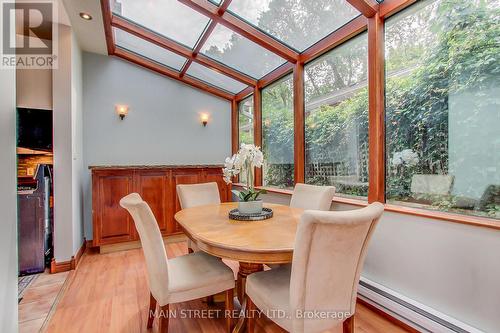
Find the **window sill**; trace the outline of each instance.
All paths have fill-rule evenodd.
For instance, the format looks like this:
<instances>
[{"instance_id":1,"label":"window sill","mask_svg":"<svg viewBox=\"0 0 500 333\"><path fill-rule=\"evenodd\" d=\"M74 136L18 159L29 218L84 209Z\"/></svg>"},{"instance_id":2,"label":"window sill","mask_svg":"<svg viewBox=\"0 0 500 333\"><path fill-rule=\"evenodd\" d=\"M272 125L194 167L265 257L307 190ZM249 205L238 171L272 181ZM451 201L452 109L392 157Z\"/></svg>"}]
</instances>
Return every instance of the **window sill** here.
<instances>
[{"instance_id":1,"label":"window sill","mask_svg":"<svg viewBox=\"0 0 500 333\"><path fill-rule=\"evenodd\" d=\"M415 216L429 218L474 226L483 227L500 230L500 221L492 218L481 217L458 214L446 212L434 211L424 209L409 207L393 204L389 204L385 203L385 211ZM332 201L335 203L347 204L361 207L369 205L366 201L336 196ZM269 187L255 187L259 189L264 189L271 193L274 193L286 195L293 195L293 190L282 189ZM238 187L242 187L245 185L240 183L236 183L232 185Z\"/></svg>"}]
</instances>

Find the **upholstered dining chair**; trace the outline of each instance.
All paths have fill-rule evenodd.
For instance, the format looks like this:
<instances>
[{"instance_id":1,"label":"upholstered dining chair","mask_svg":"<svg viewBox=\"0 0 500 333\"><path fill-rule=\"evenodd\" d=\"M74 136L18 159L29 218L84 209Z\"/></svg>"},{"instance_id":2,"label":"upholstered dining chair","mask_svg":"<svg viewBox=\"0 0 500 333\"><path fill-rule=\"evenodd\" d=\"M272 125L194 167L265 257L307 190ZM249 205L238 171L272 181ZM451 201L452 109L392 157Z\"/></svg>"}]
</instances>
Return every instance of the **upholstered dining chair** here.
<instances>
[{"instance_id":1,"label":"upholstered dining chair","mask_svg":"<svg viewBox=\"0 0 500 333\"><path fill-rule=\"evenodd\" d=\"M189 301L226 291L226 310L233 311L233 290L235 285L233 271L220 260L201 251L174 258L168 260L162 237L154 215L149 206L136 192L126 196L120 200L120 205L128 211L132 217L139 235L146 261L150 292L150 302L147 325L147 329L152 327L156 311L157 304L160 310L158 314L159 320L160 333L168 332L169 304ZM232 328L232 319L227 315L227 327L228 333Z\"/></svg>"},{"instance_id":2,"label":"upholstered dining chair","mask_svg":"<svg viewBox=\"0 0 500 333\"><path fill-rule=\"evenodd\" d=\"M321 186L305 184L301 183L297 183L294 188L294 189L290 203L290 207L305 209L316 210L329 211L331 206L332 200L335 193L335 187L331 186ZM290 265L288 264L267 264L267 266L273 269L283 266Z\"/></svg>"},{"instance_id":3,"label":"upholstered dining chair","mask_svg":"<svg viewBox=\"0 0 500 333\"><path fill-rule=\"evenodd\" d=\"M330 210L330 208L335 191L335 187L331 186L320 186L298 183L295 186L292 197L290 202L290 206L297 208L315 210L320 210L325 211Z\"/></svg>"},{"instance_id":4,"label":"upholstered dining chair","mask_svg":"<svg viewBox=\"0 0 500 333\"><path fill-rule=\"evenodd\" d=\"M180 184L176 186L176 189L180 204L182 210L183 209L205 205L215 204L219 204L221 203L219 191L218 186L216 182L209 182L211 183L191 184ZM188 238L188 251L191 253L199 250L193 242Z\"/></svg>"},{"instance_id":5,"label":"upholstered dining chair","mask_svg":"<svg viewBox=\"0 0 500 333\"><path fill-rule=\"evenodd\" d=\"M344 332L354 332L354 317L357 294L357 288L369 241L385 207L379 203L373 203L364 208L350 211L316 211L308 210L303 213L297 231L292 265L253 274L247 277L246 284L247 306L250 313L257 308L267 313L283 313L271 319L283 328L294 333L312 333L325 331L343 323ZM254 318L249 318L247 326L249 333L254 333Z\"/></svg>"}]
</instances>

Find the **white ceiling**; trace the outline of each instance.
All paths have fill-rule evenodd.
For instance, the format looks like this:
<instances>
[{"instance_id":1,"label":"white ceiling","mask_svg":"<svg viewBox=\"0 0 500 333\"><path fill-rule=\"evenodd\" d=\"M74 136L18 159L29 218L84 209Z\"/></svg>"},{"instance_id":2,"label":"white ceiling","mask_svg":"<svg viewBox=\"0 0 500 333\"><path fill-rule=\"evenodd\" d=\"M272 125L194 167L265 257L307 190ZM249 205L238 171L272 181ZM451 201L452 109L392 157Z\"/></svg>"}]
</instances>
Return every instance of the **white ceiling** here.
<instances>
[{"instance_id":1,"label":"white ceiling","mask_svg":"<svg viewBox=\"0 0 500 333\"><path fill-rule=\"evenodd\" d=\"M100 0L62 0L72 27L77 37L79 44L83 51L107 55L107 50L101 8ZM84 12L91 15L93 19L89 21L83 20L79 15L80 12Z\"/></svg>"}]
</instances>

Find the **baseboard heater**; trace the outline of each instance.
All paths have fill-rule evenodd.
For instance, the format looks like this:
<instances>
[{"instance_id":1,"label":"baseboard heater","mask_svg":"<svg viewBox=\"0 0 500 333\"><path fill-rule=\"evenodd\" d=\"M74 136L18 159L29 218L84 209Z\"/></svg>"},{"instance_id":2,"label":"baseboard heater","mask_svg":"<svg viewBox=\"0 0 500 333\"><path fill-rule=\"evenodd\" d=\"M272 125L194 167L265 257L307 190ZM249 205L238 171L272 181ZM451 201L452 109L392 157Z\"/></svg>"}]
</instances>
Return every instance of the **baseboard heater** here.
<instances>
[{"instance_id":1,"label":"baseboard heater","mask_svg":"<svg viewBox=\"0 0 500 333\"><path fill-rule=\"evenodd\" d=\"M397 293L394 291L367 279L362 277L360 281L358 292L360 298L397 319L421 332L442 333L484 333L484 332L468 325L442 313Z\"/></svg>"}]
</instances>

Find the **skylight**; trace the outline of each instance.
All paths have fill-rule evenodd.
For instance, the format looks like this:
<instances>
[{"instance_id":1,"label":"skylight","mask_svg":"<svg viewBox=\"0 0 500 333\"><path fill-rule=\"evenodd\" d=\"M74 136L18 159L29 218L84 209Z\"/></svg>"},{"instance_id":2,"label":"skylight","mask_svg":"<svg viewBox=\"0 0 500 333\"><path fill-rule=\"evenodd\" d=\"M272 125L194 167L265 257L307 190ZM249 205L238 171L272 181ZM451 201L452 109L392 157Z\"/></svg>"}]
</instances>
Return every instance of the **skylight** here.
<instances>
[{"instance_id":1,"label":"skylight","mask_svg":"<svg viewBox=\"0 0 500 333\"><path fill-rule=\"evenodd\" d=\"M113 29L116 45L119 47L135 53L166 66L170 67L176 70L180 70L186 60L186 59L174 53L164 49L158 46L126 32L117 28Z\"/></svg>"},{"instance_id":2,"label":"skylight","mask_svg":"<svg viewBox=\"0 0 500 333\"><path fill-rule=\"evenodd\" d=\"M215 71L203 66L196 63L192 63L188 69L187 74L210 84L228 91L233 93L237 93L247 87L246 85L230 78L226 76Z\"/></svg>"},{"instance_id":3,"label":"skylight","mask_svg":"<svg viewBox=\"0 0 500 333\"><path fill-rule=\"evenodd\" d=\"M176 0L150 0L146 1L128 0L111 0L111 8L114 14L121 16L135 23L155 32L187 46L193 48L209 22L208 18L190 9Z\"/></svg>"},{"instance_id":4,"label":"skylight","mask_svg":"<svg viewBox=\"0 0 500 333\"><path fill-rule=\"evenodd\" d=\"M360 21L350 22L360 16L360 12L346 0L323 0L319 1L301 0L151 0L144 1L129 0L109 0L109 7L102 10L111 19L105 25L107 36L113 35L113 40L108 37L109 53L113 54L115 48L123 49L172 69L176 79L193 85L189 78L195 78L215 88L210 91L224 97L238 94L249 86L259 86L259 81L284 64L290 65L298 61L302 55L314 45L340 28L351 23L358 25ZM275 72L264 80L268 80L280 72Z\"/></svg>"},{"instance_id":5,"label":"skylight","mask_svg":"<svg viewBox=\"0 0 500 333\"><path fill-rule=\"evenodd\" d=\"M334 0L322 1L300 0L281 2L270 0L256 0L252 1L244 0L233 0L227 10L247 21L256 27L297 50L303 51L356 17L361 14L345 0Z\"/></svg>"},{"instance_id":6,"label":"skylight","mask_svg":"<svg viewBox=\"0 0 500 333\"><path fill-rule=\"evenodd\" d=\"M218 24L202 48L202 53L243 73L258 79L283 64L285 60L260 46L223 26Z\"/></svg>"}]
</instances>

